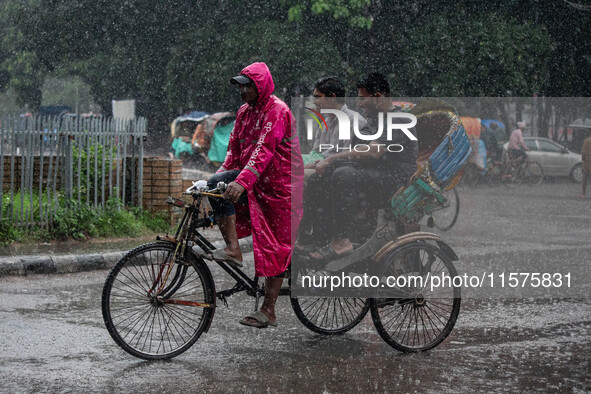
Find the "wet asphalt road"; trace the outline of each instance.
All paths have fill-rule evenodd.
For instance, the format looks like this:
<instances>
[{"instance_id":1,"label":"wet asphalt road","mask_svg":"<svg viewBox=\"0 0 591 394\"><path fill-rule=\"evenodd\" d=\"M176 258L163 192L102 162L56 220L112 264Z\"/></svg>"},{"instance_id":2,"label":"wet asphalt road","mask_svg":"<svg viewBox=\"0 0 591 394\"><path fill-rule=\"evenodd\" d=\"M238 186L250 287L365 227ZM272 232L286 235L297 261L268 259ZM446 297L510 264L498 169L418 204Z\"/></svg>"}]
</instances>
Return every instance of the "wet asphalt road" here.
<instances>
[{"instance_id":1,"label":"wet asphalt road","mask_svg":"<svg viewBox=\"0 0 591 394\"><path fill-rule=\"evenodd\" d=\"M463 301L458 321L449 338L434 350L424 354L403 354L388 346L376 333L369 315L356 329L342 336L326 337L312 333L297 320L286 297L280 298L278 306L279 328L260 330L241 326L236 322L254 307L253 299L241 294L229 298L229 308L219 306L211 327L189 351L168 362L146 362L134 358L117 347L103 325L99 299L107 271L55 276L7 277L0 279L0 392L96 391L101 392L346 392L539 391L582 392L590 390L591 293L582 284L566 297L523 296L482 298L477 292ZM460 256L459 269L467 271L475 268L500 269L506 266L524 269L566 267L585 279L589 272L591 229L591 200L576 200L580 185L557 183L534 189L525 187L509 192L503 188L460 189L462 204L458 224L443 236ZM230 283L217 280L218 289Z\"/></svg>"}]
</instances>

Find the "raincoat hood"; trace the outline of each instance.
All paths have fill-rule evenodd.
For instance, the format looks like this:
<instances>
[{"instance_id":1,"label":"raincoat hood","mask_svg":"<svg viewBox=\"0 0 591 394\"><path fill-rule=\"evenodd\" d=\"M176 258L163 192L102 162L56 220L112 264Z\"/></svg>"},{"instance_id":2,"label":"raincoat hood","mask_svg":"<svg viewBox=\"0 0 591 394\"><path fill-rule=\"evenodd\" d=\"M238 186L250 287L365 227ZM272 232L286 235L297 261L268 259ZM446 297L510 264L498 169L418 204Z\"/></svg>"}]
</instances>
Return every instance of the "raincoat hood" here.
<instances>
[{"instance_id":1,"label":"raincoat hood","mask_svg":"<svg viewBox=\"0 0 591 394\"><path fill-rule=\"evenodd\" d=\"M269 69L265 63L261 62L256 62L244 68L241 72L241 74L245 75L253 81L257 89L259 96L257 104L261 103L265 101L270 97L274 90L274 83Z\"/></svg>"}]
</instances>

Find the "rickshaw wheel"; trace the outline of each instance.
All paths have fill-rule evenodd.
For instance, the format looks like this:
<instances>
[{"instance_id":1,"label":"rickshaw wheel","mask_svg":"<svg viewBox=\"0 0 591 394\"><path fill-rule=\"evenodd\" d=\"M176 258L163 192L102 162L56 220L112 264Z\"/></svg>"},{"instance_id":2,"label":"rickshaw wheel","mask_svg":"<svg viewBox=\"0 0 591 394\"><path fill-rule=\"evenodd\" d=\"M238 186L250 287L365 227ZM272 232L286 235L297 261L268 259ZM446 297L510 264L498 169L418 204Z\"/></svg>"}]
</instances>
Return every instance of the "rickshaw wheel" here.
<instances>
[{"instance_id":1,"label":"rickshaw wheel","mask_svg":"<svg viewBox=\"0 0 591 394\"><path fill-rule=\"evenodd\" d=\"M160 360L172 358L189 349L209 327L213 318L215 306L215 284L206 264L192 256L187 260L180 257L175 258L175 246L167 242L155 242L142 245L129 252L113 267L104 284L101 303L104 322L112 338L123 350L136 357L148 360ZM170 266L172 267L169 276L162 273ZM161 285L163 290L157 290Z\"/></svg>"},{"instance_id":2,"label":"rickshaw wheel","mask_svg":"<svg viewBox=\"0 0 591 394\"><path fill-rule=\"evenodd\" d=\"M368 300L360 298L344 298L316 296L290 296L291 305L298 319L309 329L317 333L324 335L333 335L342 334L352 329L363 320L369 310L369 304ZM318 276L324 276L328 274L327 271L305 267L301 267L297 272L292 271L290 279L290 288L293 280L299 281L303 275Z\"/></svg>"},{"instance_id":3,"label":"rickshaw wheel","mask_svg":"<svg viewBox=\"0 0 591 394\"><path fill-rule=\"evenodd\" d=\"M298 319L309 329L317 333L325 335L333 335L342 334L352 329L361 322L369 310L369 304L367 300L360 298L315 297L291 297L291 303L294 311Z\"/></svg>"},{"instance_id":4,"label":"rickshaw wheel","mask_svg":"<svg viewBox=\"0 0 591 394\"><path fill-rule=\"evenodd\" d=\"M440 344L452 331L460 311L461 292L459 287L438 287L431 289L430 278L443 275L452 278L457 277L457 272L451 260L439 247L423 242L415 242L396 249L383 259L384 268L380 276L381 278L396 277L398 287L386 286L376 291L376 295L370 303L373 322L380 336L390 345L396 349L405 352L418 352L430 350ZM398 278L405 278L407 284L403 285L403 280ZM413 283L412 277L417 278Z\"/></svg>"}]
</instances>

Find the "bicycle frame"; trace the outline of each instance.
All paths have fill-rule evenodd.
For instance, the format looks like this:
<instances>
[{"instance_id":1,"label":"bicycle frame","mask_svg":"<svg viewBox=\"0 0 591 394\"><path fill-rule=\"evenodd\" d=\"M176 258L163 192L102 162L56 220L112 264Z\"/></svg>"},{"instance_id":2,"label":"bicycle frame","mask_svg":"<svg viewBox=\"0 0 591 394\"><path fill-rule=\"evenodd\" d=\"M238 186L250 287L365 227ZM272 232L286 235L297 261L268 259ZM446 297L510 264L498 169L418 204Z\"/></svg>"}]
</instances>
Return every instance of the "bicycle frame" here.
<instances>
[{"instance_id":1,"label":"bicycle frame","mask_svg":"<svg viewBox=\"0 0 591 394\"><path fill-rule=\"evenodd\" d=\"M174 259L177 254L184 256L182 261L188 258L188 253L192 253L197 258L205 262L194 248L198 245L206 254L212 252L217 248L199 232L199 228L206 228L213 227L216 223L211 212L206 212L200 217L202 203L204 198L209 197L221 198L221 194L217 193L217 189L205 192L188 191L183 194L193 196L193 202L187 205L183 200L169 197L168 202L178 207L183 207L185 211L175 234L174 238L164 238L158 237L156 239L176 243ZM222 261L214 261L236 282L232 288L216 291L215 296L227 306L227 297L239 292L245 291L247 295L255 297L255 310L258 310L259 301L264 295L264 286L259 283L259 277L251 278L241 269ZM424 240L429 239L430 233L420 233L420 225L388 216L387 220L392 222L397 230L398 238L407 239L402 235L411 233L419 236L415 240ZM424 206L418 210L421 217L434 210L443 209L442 203ZM178 272L169 287L165 288L164 294L174 294L173 284L178 280ZM291 295L291 287L282 287L279 296ZM361 257L357 263L367 262L369 257L380 252L375 249L371 255ZM173 264L168 264L165 280L167 279ZM447 253L451 250L445 243ZM442 243L441 239L437 237L438 243ZM354 257L357 253L353 253L349 258ZM449 255L455 257L455 252ZM444 203L449 201L444 198ZM378 219L377 227L380 227ZM394 240L387 244L391 244Z\"/></svg>"},{"instance_id":2,"label":"bicycle frame","mask_svg":"<svg viewBox=\"0 0 591 394\"><path fill-rule=\"evenodd\" d=\"M192 253L196 258L202 259L194 249L195 245L202 249L205 253L210 253L217 248L210 242L199 232L199 228L206 228L213 227L216 223L214 217L210 213L205 213L203 217L199 217L201 211L200 209L204 198L209 197L221 198L221 194L215 193L218 189L214 189L209 192L186 192L183 194L191 194L194 201L190 204L185 204L184 201L169 196L168 202L178 207L183 207L185 211L173 239L157 237L157 239L172 242L177 244L173 258L176 257L177 253L187 259L188 253ZM222 261L215 262L229 275L233 278L236 283L232 288L227 289L216 292L216 298L220 299L227 307L227 297L239 292L245 291L247 295L256 297L255 310L258 309L260 297L264 296L264 286L260 285L258 277L251 278L241 269ZM290 287L280 289L280 296L290 295ZM165 280L166 281L172 268L172 264L170 264L167 270Z\"/></svg>"}]
</instances>

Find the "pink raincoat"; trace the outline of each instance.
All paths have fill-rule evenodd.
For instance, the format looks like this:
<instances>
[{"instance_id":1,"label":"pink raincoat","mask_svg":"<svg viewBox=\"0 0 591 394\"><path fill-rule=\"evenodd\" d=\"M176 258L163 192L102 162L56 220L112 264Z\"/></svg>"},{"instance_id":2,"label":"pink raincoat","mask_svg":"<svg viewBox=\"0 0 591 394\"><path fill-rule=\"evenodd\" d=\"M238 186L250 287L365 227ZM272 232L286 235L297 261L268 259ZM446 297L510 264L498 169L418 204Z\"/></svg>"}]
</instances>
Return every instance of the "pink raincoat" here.
<instances>
[{"instance_id":1,"label":"pink raincoat","mask_svg":"<svg viewBox=\"0 0 591 394\"><path fill-rule=\"evenodd\" d=\"M273 95L274 83L270 72L265 63L254 63L242 70L241 74L248 76L256 86L259 96L256 106L245 104L238 110L235 125L229 140L228 153L220 171L238 169L242 170L235 181L244 187L248 196L248 212L237 210L237 231L240 239L252 233L256 277L267 277L279 275L285 271L291 260L292 248L303 211L302 201L303 179L303 163L294 118L288 106L282 101Z\"/></svg>"}]
</instances>

